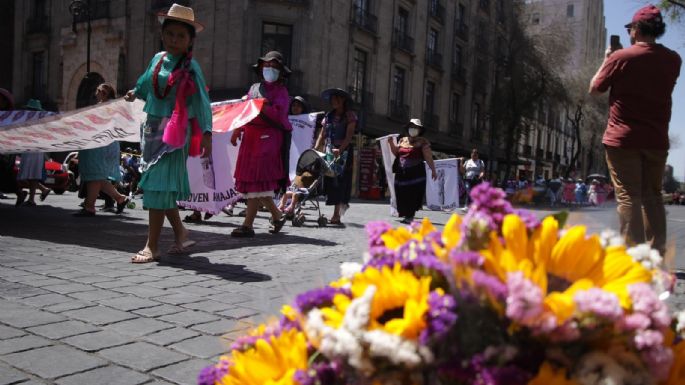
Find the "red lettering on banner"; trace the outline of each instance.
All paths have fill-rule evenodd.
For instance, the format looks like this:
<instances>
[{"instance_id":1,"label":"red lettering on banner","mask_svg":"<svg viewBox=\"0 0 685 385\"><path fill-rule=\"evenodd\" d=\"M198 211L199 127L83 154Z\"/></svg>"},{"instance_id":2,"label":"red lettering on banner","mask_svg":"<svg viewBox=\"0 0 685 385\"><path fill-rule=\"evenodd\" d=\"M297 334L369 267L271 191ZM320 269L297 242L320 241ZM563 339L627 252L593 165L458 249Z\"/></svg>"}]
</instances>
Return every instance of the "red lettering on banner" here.
<instances>
[{"instance_id":1,"label":"red lettering on banner","mask_svg":"<svg viewBox=\"0 0 685 385\"><path fill-rule=\"evenodd\" d=\"M96 127L89 126L82 122L78 121L66 121L64 122L70 125L74 128L83 131L97 131Z\"/></svg>"},{"instance_id":2,"label":"red lettering on banner","mask_svg":"<svg viewBox=\"0 0 685 385\"><path fill-rule=\"evenodd\" d=\"M103 118L94 114L88 114L84 116L93 123L96 124L104 124L108 123L113 119L109 118Z\"/></svg>"}]
</instances>

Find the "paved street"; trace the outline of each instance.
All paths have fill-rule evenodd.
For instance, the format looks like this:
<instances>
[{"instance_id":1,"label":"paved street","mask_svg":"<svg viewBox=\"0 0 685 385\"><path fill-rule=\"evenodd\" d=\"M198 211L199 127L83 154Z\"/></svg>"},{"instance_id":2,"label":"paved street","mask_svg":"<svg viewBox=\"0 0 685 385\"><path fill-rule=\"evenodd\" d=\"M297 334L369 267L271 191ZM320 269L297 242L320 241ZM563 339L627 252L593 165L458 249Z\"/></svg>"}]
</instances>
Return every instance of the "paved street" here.
<instances>
[{"instance_id":1,"label":"paved street","mask_svg":"<svg viewBox=\"0 0 685 385\"><path fill-rule=\"evenodd\" d=\"M164 257L159 264L131 265L130 256L142 247L146 238L146 213L139 207L120 216L104 213L92 218L74 218L69 215L77 210L78 200L74 193L61 196L50 195L44 204L34 208L13 208L13 199L0 202L0 384L170 384L194 384L198 371L228 349L230 342L250 327L265 320L300 291L321 285L337 276L339 262L359 259L366 243L363 227L368 220L390 219L386 203L354 203L345 218L346 228L317 228L313 210L304 228L294 228L288 223L280 235L267 234L267 218L262 212L256 223L257 238L235 239L227 235L241 221L222 214L201 225L188 225L197 244L189 256ZM669 208L669 239L679 254L679 267L685 266L685 206ZM595 231L607 226L616 227L615 211L611 208L588 208L572 212L571 223L588 223ZM449 218L447 213L421 212L441 226ZM162 250L171 246L171 229L164 228Z\"/></svg>"}]
</instances>

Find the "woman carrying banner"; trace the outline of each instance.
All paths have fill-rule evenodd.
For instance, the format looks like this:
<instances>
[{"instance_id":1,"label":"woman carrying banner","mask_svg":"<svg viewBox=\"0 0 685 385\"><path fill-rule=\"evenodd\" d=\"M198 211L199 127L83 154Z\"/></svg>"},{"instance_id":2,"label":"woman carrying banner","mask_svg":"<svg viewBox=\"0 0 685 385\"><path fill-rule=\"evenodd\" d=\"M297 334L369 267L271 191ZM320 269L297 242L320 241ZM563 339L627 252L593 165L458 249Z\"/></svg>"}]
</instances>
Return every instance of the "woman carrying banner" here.
<instances>
[{"instance_id":1,"label":"woman carrying banner","mask_svg":"<svg viewBox=\"0 0 685 385\"><path fill-rule=\"evenodd\" d=\"M425 128L419 119L412 119L404 128L405 132L399 137L396 145L392 139L388 140L389 147L396 158L393 164L394 182L398 214L403 218L402 223L409 224L414 220L415 212L422 208L426 186L426 174L424 160L431 170L431 177L435 180L437 176L429 141L421 136L425 133Z\"/></svg>"},{"instance_id":2,"label":"woman carrying banner","mask_svg":"<svg viewBox=\"0 0 685 385\"><path fill-rule=\"evenodd\" d=\"M79 151L78 157L79 161L79 174L82 182L86 184L86 198L82 209L73 215L76 217L90 217L95 216L95 203L101 191L113 199L117 203L116 214L122 213L128 202L128 198L118 192L110 181L117 182L121 180L121 173L119 169L120 157L120 149L119 142L114 141L108 145L98 148L83 150ZM98 104L103 103L116 97L116 93L112 85L105 83L101 83L97 88L95 94Z\"/></svg>"},{"instance_id":3,"label":"woman carrying banner","mask_svg":"<svg viewBox=\"0 0 685 385\"><path fill-rule=\"evenodd\" d=\"M17 176L17 199L15 205L16 207L23 206L31 207L36 206L35 199L36 190L41 190L40 201L44 201L51 190L40 183L45 179L46 173L44 165L46 158L45 154L41 152L28 152L20 155L20 161L19 170ZM29 99L23 109L30 111L45 111L40 101L36 99ZM25 188L29 189L28 193L23 190Z\"/></svg>"},{"instance_id":4,"label":"woman carrying banner","mask_svg":"<svg viewBox=\"0 0 685 385\"><path fill-rule=\"evenodd\" d=\"M351 98L347 92L339 88L331 88L322 92L322 98L330 103L332 110L325 114L322 123L322 127L314 147L332 156L336 163L344 164L343 170L335 177L326 177L324 184L327 196L326 205L335 205L334 212L329 223L336 225L342 225L341 218L349 206L352 185L353 159L353 151L352 142L357 126L357 115L350 110Z\"/></svg>"},{"instance_id":5,"label":"woman carrying banner","mask_svg":"<svg viewBox=\"0 0 685 385\"><path fill-rule=\"evenodd\" d=\"M135 88L127 93L126 100L132 101L137 97L145 100L146 121L141 125L142 173L139 185L144 192L142 205L149 210L149 221L148 238L145 247L132 257L132 263L145 263L159 260L161 254L158 243L165 217L169 220L174 232L175 242L167 254L184 254L195 242L188 239L188 230L183 226L177 206L177 201L187 199L190 194L190 189L186 164L187 157L201 155L207 158L211 153L212 112L206 85L200 66L192 57L192 48L196 32L200 32L204 27L194 19L194 11L190 8L173 4L167 13L158 14L162 27L161 39L166 51L156 54L145 71L138 80Z\"/></svg>"},{"instance_id":6,"label":"woman carrying banner","mask_svg":"<svg viewBox=\"0 0 685 385\"><path fill-rule=\"evenodd\" d=\"M260 58L252 68L262 80L252 85L245 98L250 99L265 98L266 102L263 106L259 115L249 123L233 131L231 141L234 146L240 138L241 143L234 173L236 190L240 192L247 201L247 207L243 224L231 232L232 237L254 237L253 223L259 208L263 205L272 215L269 233L278 233L285 223L286 218L278 209L273 200L275 190L288 187L288 171L284 157L289 155L290 134L293 129L288 119L289 105L289 96L283 80L292 72L285 64L281 53L272 51Z\"/></svg>"}]
</instances>

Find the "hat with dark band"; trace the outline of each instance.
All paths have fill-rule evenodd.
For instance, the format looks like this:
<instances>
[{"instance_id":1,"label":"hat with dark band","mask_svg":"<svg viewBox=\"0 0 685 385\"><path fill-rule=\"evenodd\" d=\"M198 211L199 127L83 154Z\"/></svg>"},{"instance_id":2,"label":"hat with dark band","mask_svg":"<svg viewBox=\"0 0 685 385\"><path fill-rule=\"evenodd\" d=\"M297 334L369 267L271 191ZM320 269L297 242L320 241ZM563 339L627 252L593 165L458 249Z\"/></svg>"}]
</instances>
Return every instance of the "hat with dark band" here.
<instances>
[{"instance_id":1,"label":"hat with dark band","mask_svg":"<svg viewBox=\"0 0 685 385\"><path fill-rule=\"evenodd\" d=\"M162 12L158 14L158 19L160 23L163 23L166 19L173 20L185 23L191 25L198 33L202 31L204 27L200 22L195 21L194 12L192 8L183 6L178 4L174 3L166 13Z\"/></svg>"},{"instance_id":2,"label":"hat with dark band","mask_svg":"<svg viewBox=\"0 0 685 385\"><path fill-rule=\"evenodd\" d=\"M284 61L283 56L280 52L276 51L270 51L264 56L259 58L256 64L252 66L254 71L259 74L259 67L261 63L266 62L273 61L277 61L281 66L283 70L283 75L286 77L290 75L292 71L286 66Z\"/></svg>"}]
</instances>

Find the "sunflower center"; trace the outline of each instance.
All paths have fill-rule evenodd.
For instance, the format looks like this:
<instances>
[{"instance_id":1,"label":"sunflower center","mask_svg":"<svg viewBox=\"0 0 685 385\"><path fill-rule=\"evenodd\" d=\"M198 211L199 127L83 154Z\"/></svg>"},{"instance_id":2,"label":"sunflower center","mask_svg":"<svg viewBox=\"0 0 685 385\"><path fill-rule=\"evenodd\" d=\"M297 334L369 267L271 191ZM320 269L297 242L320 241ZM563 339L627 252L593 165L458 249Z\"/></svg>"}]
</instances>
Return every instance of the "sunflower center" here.
<instances>
[{"instance_id":1,"label":"sunflower center","mask_svg":"<svg viewBox=\"0 0 685 385\"><path fill-rule=\"evenodd\" d=\"M388 322L394 319L403 318L404 316L404 307L398 307L391 309L387 310L379 317L377 321L381 324L383 325Z\"/></svg>"},{"instance_id":2,"label":"sunflower center","mask_svg":"<svg viewBox=\"0 0 685 385\"><path fill-rule=\"evenodd\" d=\"M547 279L548 281L548 292L563 292L571 286L571 282L570 282L565 279L548 273Z\"/></svg>"}]
</instances>

